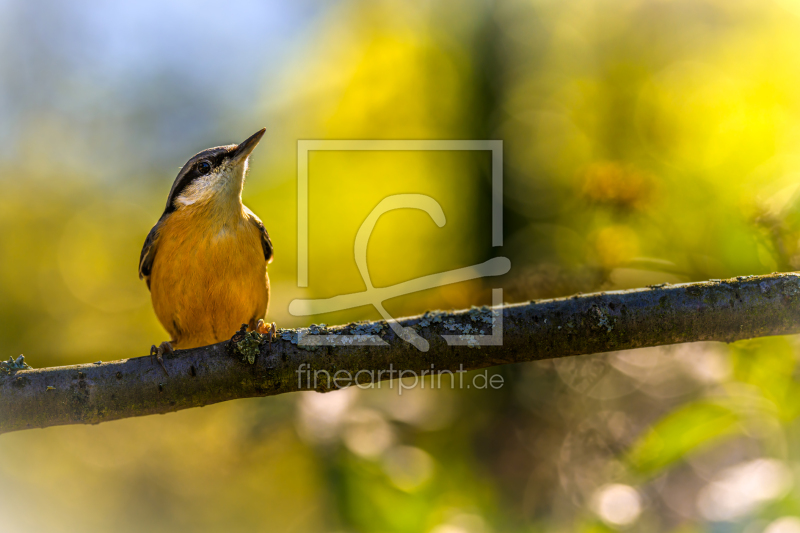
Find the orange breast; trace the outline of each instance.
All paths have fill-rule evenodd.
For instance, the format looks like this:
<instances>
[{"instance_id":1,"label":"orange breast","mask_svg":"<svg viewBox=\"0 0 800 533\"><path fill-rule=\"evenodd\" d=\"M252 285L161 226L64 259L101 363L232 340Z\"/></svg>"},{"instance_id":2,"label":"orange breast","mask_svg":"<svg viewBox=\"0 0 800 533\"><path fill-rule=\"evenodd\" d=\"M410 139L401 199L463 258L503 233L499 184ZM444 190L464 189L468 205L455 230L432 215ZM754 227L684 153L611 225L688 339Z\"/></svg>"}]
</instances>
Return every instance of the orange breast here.
<instances>
[{"instance_id":1,"label":"orange breast","mask_svg":"<svg viewBox=\"0 0 800 533\"><path fill-rule=\"evenodd\" d=\"M254 327L257 320L265 317L269 298L269 284L259 230L245 215L232 217L223 223L218 218L205 216L201 209L187 208L173 213L162 225L151 275L151 296L156 315L175 341L173 347L181 349L207 345L228 339L244 324Z\"/></svg>"}]
</instances>

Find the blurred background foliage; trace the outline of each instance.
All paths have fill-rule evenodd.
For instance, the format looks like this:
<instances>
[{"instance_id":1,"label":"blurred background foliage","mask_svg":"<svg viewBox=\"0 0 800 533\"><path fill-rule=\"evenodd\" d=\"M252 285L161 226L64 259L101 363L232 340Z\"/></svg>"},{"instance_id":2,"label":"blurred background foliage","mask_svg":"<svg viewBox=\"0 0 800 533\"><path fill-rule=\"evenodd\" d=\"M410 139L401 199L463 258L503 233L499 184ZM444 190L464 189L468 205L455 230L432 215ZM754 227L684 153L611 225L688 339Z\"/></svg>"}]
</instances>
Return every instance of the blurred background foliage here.
<instances>
[{"instance_id":1,"label":"blurred background foliage","mask_svg":"<svg viewBox=\"0 0 800 533\"><path fill-rule=\"evenodd\" d=\"M378 318L369 307L308 319L287 314L290 300L364 290L351 252L356 231L370 210L386 195L415 192L431 195L443 206L448 223L440 229L422 212L393 212L380 219L369 245L370 274L378 287L504 255L513 261L509 275L430 290L386 302L394 316L490 302L491 287L503 287L506 301L800 269L800 4L792 0L487 0L286 2L76 2L0 0L0 344L3 358L23 353L36 368L146 355L150 344L166 339L135 270L142 241L159 215L177 169L201 148L240 141L264 125L268 132L254 156L243 198L269 228L276 247L270 317L284 327ZM0 436L0 507L4 531L208 531L485 533L496 532L800 532L800 389L796 338L769 338L727 345L704 343L574 358L495 369L506 381L499 390L358 390L237 401L163 416L124 420L93 427L59 427ZM505 246L491 248L488 153L312 153L310 157L310 285L301 291L296 285L296 143L298 139L432 139L503 139L505 170Z\"/></svg>"}]
</instances>

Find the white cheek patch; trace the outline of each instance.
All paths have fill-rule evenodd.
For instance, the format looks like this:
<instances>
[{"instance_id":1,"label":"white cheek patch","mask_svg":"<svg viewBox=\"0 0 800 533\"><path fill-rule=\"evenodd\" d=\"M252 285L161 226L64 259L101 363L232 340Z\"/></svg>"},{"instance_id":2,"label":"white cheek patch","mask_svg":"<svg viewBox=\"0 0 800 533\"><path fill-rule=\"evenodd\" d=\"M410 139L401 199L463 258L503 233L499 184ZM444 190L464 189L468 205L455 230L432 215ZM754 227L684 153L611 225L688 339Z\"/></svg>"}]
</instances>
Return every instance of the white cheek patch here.
<instances>
[{"instance_id":1,"label":"white cheek patch","mask_svg":"<svg viewBox=\"0 0 800 533\"><path fill-rule=\"evenodd\" d=\"M176 203L186 206L194 204L197 200L196 198L184 195L182 195L175 199Z\"/></svg>"},{"instance_id":2,"label":"white cheek patch","mask_svg":"<svg viewBox=\"0 0 800 533\"><path fill-rule=\"evenodd\" d=\"M225 178L216 173L212 173L205 176L199 177L192 181L176 199L178 203L184 206L211 199L224 186Z\"/></svg>"},{"instance_id":3,"label":"white cheek patch","mask_svg":"<svg viewBox=\"0 0 800 533\"><path fill-rule=\"evenodd\" d=\"M183 206L186 206L207 201L227 199L233 195L237 197L241 194L242 179L235 168L231 168L228 164L224 164L214 172L207 175L198 177L176 198L175 202ZM247 169L247 162L245 162L244 169L240 172L244 173Z\"/></svg>"}]
</instances>

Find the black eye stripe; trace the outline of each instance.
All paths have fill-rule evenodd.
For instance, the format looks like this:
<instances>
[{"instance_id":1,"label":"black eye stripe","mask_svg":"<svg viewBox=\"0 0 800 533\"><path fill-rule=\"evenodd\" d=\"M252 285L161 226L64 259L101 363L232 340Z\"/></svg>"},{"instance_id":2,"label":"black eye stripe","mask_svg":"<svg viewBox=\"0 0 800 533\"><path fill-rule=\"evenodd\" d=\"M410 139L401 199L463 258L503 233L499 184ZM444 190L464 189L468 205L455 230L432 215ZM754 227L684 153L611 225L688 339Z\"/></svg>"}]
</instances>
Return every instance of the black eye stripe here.
<instances>
[{"instance_id":1,"label":"black eye stripe","mask_svg":"<svg viewBox=\"0 0 800 533\"><path fill-rule=\"evenodd\" d=\"M184 165L178 175L170 192L164 212L166 214L173 212L175 208L174 202L194 180L208 174L223 163L226 158L228 158L235 145L231 146L219 147L206 150L197 154ZM202 162L207 162L210 166L208 172L202 172L199 168Z\"/></svg>"}]
</instances>

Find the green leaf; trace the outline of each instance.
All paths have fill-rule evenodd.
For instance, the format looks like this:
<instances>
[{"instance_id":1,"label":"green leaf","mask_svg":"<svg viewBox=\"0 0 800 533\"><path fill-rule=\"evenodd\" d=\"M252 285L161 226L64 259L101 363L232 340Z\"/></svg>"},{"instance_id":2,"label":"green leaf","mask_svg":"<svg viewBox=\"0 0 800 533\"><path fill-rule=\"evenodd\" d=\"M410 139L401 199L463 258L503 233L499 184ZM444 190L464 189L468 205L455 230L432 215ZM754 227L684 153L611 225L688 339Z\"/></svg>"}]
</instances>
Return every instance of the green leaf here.
<instances>
[{"instance_id":1,"label":"green leaf","mask_svg":"<svg viewBox=\"0 0 800 533\"><path fill-rule=\"evenodd\" d=\"M646 431L631 448L626 458L627 462L636 473L647 476L655 475L664 468L682 459L688 454L701 447L739 432L740 428L738 416L731 410L719 404L706 401L697 401L686 405L669 414Z\"/></svg>"}]
</instances>

